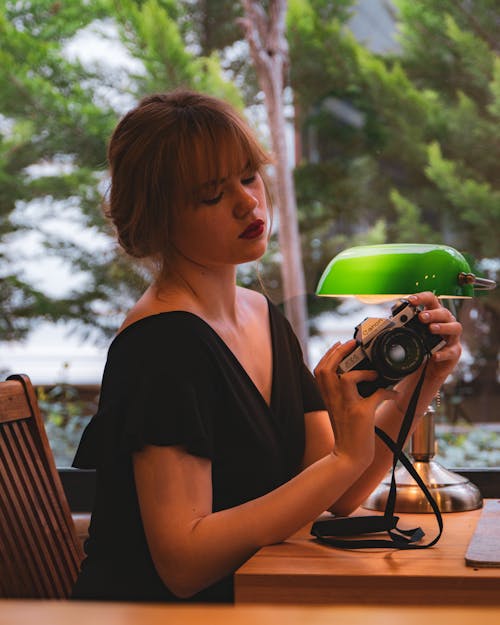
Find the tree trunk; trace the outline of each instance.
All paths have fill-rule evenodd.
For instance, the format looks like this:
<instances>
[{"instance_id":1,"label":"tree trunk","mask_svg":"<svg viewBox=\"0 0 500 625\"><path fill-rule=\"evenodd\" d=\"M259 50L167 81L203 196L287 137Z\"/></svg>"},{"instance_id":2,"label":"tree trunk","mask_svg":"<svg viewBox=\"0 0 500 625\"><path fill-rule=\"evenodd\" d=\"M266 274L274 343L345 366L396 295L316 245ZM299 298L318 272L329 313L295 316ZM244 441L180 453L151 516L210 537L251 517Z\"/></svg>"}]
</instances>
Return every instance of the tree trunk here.
<instances>
[{"instance_id":1,"label":"tree trunk","mask_svg":"<svg viewBox=\"0 0 500 625\"><path fill-rule=\"evenodd\" d=\"M308 338L306 316L305 283L297 215L297 210L292 171L288 163L288 152L286 142L284 107L284 76L288 63L288 49L285 33L285 22L287 6L286 0L270 0L267 15L258 0L243 0L245 18L241 20L250 49L259 84L264 93L274 155L276 174L275 178L279 215L278 239L282 256L281 271L285 312L300 342L306 359Z\"/></svg>"}]
</instances>

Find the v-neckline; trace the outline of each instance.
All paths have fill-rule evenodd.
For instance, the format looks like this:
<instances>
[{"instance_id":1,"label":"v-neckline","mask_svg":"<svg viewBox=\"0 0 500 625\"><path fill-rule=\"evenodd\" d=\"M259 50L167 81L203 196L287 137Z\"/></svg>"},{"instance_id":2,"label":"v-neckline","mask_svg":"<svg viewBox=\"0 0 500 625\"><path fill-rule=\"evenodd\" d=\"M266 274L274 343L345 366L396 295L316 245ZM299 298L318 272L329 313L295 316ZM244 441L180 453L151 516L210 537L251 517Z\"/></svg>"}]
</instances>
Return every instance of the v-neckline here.
<instances>
[{"instance_id":1,"label":"v-neckline","mask_svg":"<svg viewBox=\"0 0 500 625\"><path fill-rule=\"evenodd\" d=\"M201 322L204 326L208 328L229 355L244 377L265 406L267 410L272 411L273 403L273 399L275 392L275 375L276 365L275 332L270 299L264 296L266 300L271 343L271 388L269 404L263 394L231 348L216 330L204 319L195 313L189 311L179 310L164 311L138 319L119 332L113 339L113 343L129 330L146 320L165 315L175 314L185 315L193 317Z\"/></svg>"},{"instance_id":2,"label":"v-neckline","mask_svg":"<svg viewBox=\"0 0 500 625\"><path fill-rule=\"evenodd\" d=\"M269 411L272 411L275 382L275 359L276 355L275 342L275 334L272 314L270 301L266 296L268 321L269 325L271 344L271 390L269 400L269 404L255 382L234 352L222 337L210 324L197 314L184 311L177 312L184 312L195 317L208 327L231 358L249 384Z\"/></svg>"},{"instance_id":3,"label":"v-neckline","mask_svg":"<svg viewBox=\"0 0 500 625\"><path fill-rule=\"evenodd\" d=\"M270 332L271 348L271 382L269 404L255 382L234 352L220 335L210 324L200 317L196 316L209 327L212 332L223 346L243 375L260 398L268 410L272 411L275 382L275 358L276 354L275 343L275 333L271 309L270 300L266 297L269 328Z\"/></svg>"}]
</instances>

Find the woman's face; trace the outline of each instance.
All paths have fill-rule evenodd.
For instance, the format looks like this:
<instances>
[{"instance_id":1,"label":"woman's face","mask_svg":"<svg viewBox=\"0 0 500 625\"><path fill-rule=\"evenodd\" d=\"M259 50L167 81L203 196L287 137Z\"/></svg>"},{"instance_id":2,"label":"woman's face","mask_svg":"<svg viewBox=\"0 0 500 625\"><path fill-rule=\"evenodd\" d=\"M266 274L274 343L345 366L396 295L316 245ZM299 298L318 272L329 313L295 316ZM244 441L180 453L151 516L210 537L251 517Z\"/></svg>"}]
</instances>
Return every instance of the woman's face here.
<instances>
[{"instance_id":1,"label":"woman's face","mask_svg":"<svg viewBox=\"0 0 500 625\"><path fill-rule=\"evenodd\" d=\"M199 191L199 199L195 205L180 210L173 221L171 239L174 248L184 256L195 262L205 266L236 265L258 259L265 253L267 245L268 213L264 183L259 173L246 169L239 175L232 175L216 181L206 181Z\"/></svg>"}]
</instances>

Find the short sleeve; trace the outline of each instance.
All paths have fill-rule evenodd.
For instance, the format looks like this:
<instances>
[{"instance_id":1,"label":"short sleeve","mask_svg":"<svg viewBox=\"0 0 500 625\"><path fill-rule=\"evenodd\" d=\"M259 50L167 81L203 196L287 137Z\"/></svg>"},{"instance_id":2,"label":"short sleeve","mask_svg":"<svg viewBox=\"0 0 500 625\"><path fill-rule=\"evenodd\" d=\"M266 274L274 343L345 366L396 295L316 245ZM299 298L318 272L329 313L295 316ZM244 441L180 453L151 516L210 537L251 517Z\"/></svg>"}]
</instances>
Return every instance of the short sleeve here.
<instances>
[{"instance_id":1,"label":"short sleeve","mask_svg":"<svg viewBox=\"0 0 500 625\"><path fill-rule=\"evenodd\" d=\"M177 445L183 446L190 452L196 455L211 457L213 448L212 429L214 408L213 403L213 391L201 380L190 378L172 377L165 379L158 375L144 380L140 392L134 393L133 399L124 409L124 425L120 443L120 451L126 453L137 451L145 445L156 445L160 446Z\"/></svg>"},{"instance_id":2,"label":"short sleeve","mask_svg":"<svg viewBox=\"0 0 500 625\"><path fill-rule=\"evenodd\" d=\"M99 408L84 432L73 463L77 468L95 468L119 456L123 457L141 449L146 445L168 446L173 445L183 446L190 454L212 458L214 417L216 413L216 395L210 375L210 369L200 354L191 352L189 361L181 355L152 354L150 348L143 350L144 357L130 358L130 350L109 355L102 386ZM126 356L130 364L123 364L122 360Z\"/></svg>"},{"instance_id":3,"label":"short sleeve","mask_svg":"<svg viewBox=\"0 0 500 625\"><path fill-rule=\"evenodd\" d=\"M302 360L301 375L301 381L304 412L305 413L322 410L326 410L325 405L320 392L315 378L303 361Z\"/></svg>"},{"instance_id":4,"label":"short sleeve","mask_svg":"<svg viewBox=\"0 0 500 625\"><path fill-rule=\"evenodd\" d=\"M179 445L194 455L211 458L213 451L213 412L211 399L205 395L196 383L188 380L157 380L145 378L120 401L103 402L84 432L72 466L80 468L95 468L117 456L129 455L147 445L156 445L160 446Z\"/></svg>"}]
</instances>

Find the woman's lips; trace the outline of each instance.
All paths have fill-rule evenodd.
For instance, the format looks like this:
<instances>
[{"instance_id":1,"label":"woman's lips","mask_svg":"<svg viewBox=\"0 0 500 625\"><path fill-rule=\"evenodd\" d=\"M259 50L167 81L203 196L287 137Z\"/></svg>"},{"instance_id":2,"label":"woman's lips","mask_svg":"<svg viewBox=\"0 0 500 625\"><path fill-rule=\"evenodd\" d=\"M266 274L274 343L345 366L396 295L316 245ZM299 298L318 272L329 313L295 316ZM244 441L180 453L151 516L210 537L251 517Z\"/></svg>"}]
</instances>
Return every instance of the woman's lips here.
<instances>
[{"instance_id":1,"label":"woman's lips","mask_svg":"<svg viewBox=\"0 0 500 625\"><path fill-rule=\"evenodd\" d=\"M262 219L258 219L251 223L239 236L239 238L249 239L253 239L261 236L264 231L265 223Z\"/></svg>"}]
</instances>

